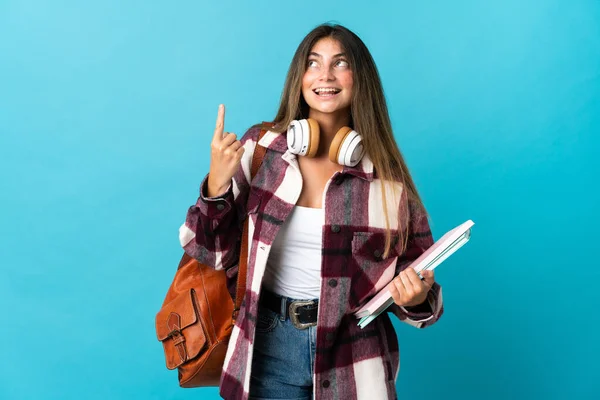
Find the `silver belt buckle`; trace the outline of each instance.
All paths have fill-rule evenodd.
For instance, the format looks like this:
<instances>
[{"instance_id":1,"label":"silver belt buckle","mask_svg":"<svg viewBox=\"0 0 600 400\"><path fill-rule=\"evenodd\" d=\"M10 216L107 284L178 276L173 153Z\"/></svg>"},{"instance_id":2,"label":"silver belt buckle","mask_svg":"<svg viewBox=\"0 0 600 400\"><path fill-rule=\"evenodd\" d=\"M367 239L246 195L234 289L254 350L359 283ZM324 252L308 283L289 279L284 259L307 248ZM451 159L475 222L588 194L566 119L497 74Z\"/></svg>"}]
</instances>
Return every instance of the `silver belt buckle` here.
<instances>
[{"instance_id":1,"label":"silver belt buckle","mask_svg":"<svg viewBox=\"0 0 600 400\"><path fill-rule=\"evenodd\" d=\"M298 329L307 329L308 327L315 326L318 322L305 323L301 323L298 319L298 315L297 308L300 307L313 305L316 303L313 301L294 301L289 305L289 309L288 311L290 319L293 325Z\"/></svg>"}]
</instances>

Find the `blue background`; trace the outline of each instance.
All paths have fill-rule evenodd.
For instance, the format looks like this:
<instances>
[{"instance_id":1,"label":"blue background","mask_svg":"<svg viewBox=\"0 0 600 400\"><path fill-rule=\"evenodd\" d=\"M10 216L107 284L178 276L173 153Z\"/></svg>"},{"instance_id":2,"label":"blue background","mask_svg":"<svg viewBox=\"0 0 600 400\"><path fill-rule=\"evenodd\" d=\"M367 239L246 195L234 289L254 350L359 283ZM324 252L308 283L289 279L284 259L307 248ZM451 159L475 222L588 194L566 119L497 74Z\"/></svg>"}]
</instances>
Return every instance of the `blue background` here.
<instances>
[{"instance_id":1,"label":"blue background","mask_svg":"<svg viewBox=\"0 0 600 400\"><path fill-rule=\"evenodd\" d=\"M600 115L600 1L441 1L305 2L21 1L0 1L0 307L0 399L213 399L217 389L179 389L175 372L165 370L162 348L154 334L154 320L181 256L177 232L209 166L209 147L219 102L227 105L226 130L242 134L251 124L274 117L291 57L304 35L320 22L338 21L356 32L370 48L380 70L397 138L430 213L435 238L467 219L476 221L471 241L437 270L437 280L443 284L446 312L437 325L422 331L396 323L401 349L400 398L441 399L600 398L598 269L596 233L600 224L598 191Z\"/></svg>"}]
</instances>

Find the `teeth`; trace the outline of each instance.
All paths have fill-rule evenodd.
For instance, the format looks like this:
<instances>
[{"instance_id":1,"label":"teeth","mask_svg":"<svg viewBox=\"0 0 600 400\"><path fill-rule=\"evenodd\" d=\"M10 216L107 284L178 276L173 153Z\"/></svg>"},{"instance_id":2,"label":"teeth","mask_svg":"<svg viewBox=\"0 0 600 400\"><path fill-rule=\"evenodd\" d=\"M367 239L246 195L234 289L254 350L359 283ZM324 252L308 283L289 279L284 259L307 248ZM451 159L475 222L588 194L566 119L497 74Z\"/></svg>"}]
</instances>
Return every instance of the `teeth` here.
<instances>
[{"instance_id":1,"label":"teeth","mask_svg":"<svg viewBox=\"0 0 600 400\"><path fill-rule=\"evenodd\" d=\"M334 88L319 88L315 89L315 92L320 93L335 93L339 92L339 90Z\"/></svg>"}]
</instances>

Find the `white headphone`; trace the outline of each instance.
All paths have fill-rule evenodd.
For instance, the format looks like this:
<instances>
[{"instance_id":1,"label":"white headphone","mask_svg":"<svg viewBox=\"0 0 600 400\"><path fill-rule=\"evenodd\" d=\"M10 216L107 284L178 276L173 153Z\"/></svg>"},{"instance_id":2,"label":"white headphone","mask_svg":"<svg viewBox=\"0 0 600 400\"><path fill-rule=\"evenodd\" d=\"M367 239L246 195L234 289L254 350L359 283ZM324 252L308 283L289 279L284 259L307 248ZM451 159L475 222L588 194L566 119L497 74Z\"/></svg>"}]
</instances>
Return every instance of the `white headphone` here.
<instances>
[{"instance_id":1,"label":"white headphone","mask_svg":"<svg viewBox=\"0 0 600 400\"><path fill-rule=\"evenodd\" d=\"M310 157L314 157L318 149L319 145L320 132L318 122L312 119L305 119L301 120L295 120L290 123L287 130L287 142L289 151L294 154ZM336 134L330 146L329 153L329 159L333 162L343 165L352 167L358 164L362 158L365 152L362 142L362 137L355 131L348 127L342 127Z\"/></svg>"}]
</instances>

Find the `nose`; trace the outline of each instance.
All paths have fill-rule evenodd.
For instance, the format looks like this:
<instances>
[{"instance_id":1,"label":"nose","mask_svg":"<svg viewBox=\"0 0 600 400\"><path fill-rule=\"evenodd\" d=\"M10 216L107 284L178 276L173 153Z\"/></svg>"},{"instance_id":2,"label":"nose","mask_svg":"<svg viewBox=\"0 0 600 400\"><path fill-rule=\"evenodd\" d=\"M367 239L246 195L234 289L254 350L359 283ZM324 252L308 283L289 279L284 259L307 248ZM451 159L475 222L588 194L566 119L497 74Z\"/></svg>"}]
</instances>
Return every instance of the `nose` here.
<instances>
[{"instance_id":1,"label":"nose","mask_svg":"<svg viewBox=\"0 0 600 400\"><path fill-rule=\"evenodd\" d=\"M322 81L330 81L335 80L335 75L333 74L333 70L330 68L323 68L319 79Z\"/></svg>"}]
</instances>

